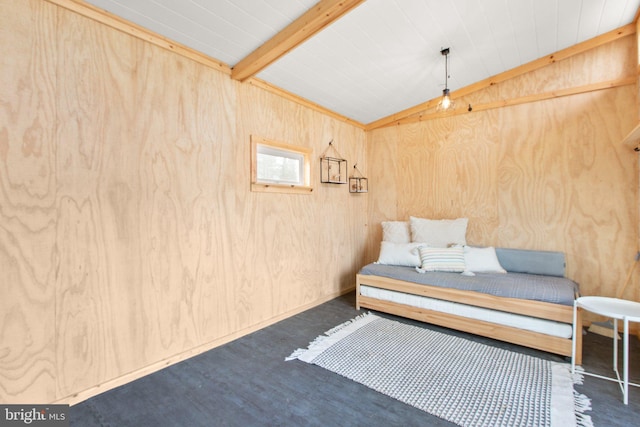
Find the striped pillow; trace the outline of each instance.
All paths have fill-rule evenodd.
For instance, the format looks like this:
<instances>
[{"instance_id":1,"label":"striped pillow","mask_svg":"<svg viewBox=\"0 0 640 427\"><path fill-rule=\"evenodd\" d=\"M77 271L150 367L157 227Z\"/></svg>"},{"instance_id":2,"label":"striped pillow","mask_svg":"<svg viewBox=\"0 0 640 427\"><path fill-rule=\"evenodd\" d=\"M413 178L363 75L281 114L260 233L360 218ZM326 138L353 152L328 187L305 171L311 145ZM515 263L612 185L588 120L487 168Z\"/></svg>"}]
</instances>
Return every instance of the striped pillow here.
<instances>
[{"instance_id":1,"label":"striped pillow","mask_svg":"<svg viewBox=\"0 0 640 427\"><path fill-rule=\"evenodd\" d=\"M459 246L448 248L435 248L423 246L419 248L421 263L421 269L425 271L463 272L465 271L466 267L464 255L464 248Z\"/></svg>"}]
</instances>

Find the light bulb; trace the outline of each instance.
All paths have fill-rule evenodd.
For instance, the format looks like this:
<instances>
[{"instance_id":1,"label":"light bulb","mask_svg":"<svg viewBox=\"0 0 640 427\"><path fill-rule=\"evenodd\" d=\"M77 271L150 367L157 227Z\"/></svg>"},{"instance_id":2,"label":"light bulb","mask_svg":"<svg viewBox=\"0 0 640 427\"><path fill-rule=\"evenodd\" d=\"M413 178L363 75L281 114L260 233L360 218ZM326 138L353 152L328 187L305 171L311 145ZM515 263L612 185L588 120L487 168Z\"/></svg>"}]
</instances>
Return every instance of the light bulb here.
<instances>
[{"instance_id":1,"label":"light bulb","mask_svg":"<svg viewBox=\"0 0 640 427\"><path fill-rule=\"evenodd\" d=\"M451 104L451 100L448 94L444 96L441 102L441 108L445 110L449 108Z\"/></svg>"}]
</instances>

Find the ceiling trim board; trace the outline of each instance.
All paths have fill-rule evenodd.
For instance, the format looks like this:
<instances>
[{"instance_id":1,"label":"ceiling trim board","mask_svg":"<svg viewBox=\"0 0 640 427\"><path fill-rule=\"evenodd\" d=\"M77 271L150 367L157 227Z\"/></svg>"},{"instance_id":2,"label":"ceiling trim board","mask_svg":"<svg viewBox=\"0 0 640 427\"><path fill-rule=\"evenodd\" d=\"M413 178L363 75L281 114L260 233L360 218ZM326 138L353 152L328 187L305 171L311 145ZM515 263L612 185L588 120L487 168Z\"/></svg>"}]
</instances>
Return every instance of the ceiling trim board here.
<instances>
[{"instance_id":1,"label":"ceiling trim board","mask_svg":"<svg viewBox=\"0 0 640 427\"><path fill-rule=\"evenodd\" d=\"M636 33L636 24L632 23L616 29L549 55L543 57L502 73L496 75L463 88L451 92L451 98L459 98L481 90L502 82L545 67L559 61L567 59L573 56L587 51L616 40ZM367 131L399 124L406 121L406 119L435 107L441 98L435 98L426 102L370 123L366 125L365 129Z\"/></svg>"},{"instance_id":2,"label":"ceiling trim board","mask_svg":"<svg viewBox=\"0 0 640 427\"><path fill-rule=\"evenodd\" d=\"M140 26L117 16L103 9L94 6L81 0L44 0L46 1L108 26L122 32L168 50L231 76L231 67L224 63L188 47L175 42Z\"/></svg>"},{"instance_id":3,"label":"ceiling trim board","mask_svg":"<svg viewBox=\"0 0 640 427\"><path fill-rule=\"evenodd\" d=\"M498 108L520 105L529 103L581 94L635 84L637 79L636 75L625 78L595 83L587 85L563 89L515 98L502 100L483 104L472 105L472 111L469 111L465 108L446 113L429 113L398 120L395 124L400 125L414 123L436 119L480 112Z\"/></svg>"},{"instance_id":4,"label":"ceiling trim board","mask_svg":"<svg viewBox=\"0 0 640 427\"><path fill-rule=\"evenodd\" d=\"M253 77L244 82L260 88L284 98L309 108L338 120L360 128L364 130L366 125L364 124L337 113L299 96L291 93L279 87L273 85L263 80Z\"/></svg>"},{"instance_id":5,"label":"ceiling trim board","mask_svg":"<svg viewBox=\"0 0 640 427\"><path fill-rule=\"evenodd\" d=\"M345 14L361 4L364 0L322 0L273 37L237 63L232 70L232 78L240 81L244 81L258 73L275 61L338 19Z\"/></svg>"}]
</instances>

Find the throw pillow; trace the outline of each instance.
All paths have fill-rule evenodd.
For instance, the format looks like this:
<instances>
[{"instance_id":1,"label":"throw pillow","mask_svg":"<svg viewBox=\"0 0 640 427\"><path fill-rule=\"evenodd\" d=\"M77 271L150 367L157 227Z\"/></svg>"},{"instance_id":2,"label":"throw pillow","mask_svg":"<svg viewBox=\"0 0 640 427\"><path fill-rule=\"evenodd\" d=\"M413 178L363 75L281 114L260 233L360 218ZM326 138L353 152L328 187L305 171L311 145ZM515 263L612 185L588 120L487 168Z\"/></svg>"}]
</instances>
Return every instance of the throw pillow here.
<instances>
[{"instance_id":1,"label":"throw pillow","mask_svg":"<svg viewBox=\"0 0 640 427\"><path fill-rule=\"evenodd\" d=\"M464 251L465 262L467 271L476 272L507 273L506 271L501 265L497 257L496 252L494 247L486 247L482 248L478 247L465 246Z\"/></svg>"},{"instance_id":2,"label":"throw pillow","mask_svg":"<svg viewBox=\"0 0 640 427\"><path fill-rule=\"evenodd\" d=\"M385 241L397 243L411 243L409 221L382 221L383 239L381 240Z\"/></svg>"},{"instance_id":3,"label":"throw pillow","mask_svg":"<svg viewBox=\"0 0 640 427\"><path fill-rule=\"evenodd\" d=\"M410 217L411 238L413 242L420 242L432 247L438 247L445 248L453 244L466 245L466 233L468 222L468 218L461 218L450 220L445 219L441 220L435 220L412 217Z\"/></svg>"},{"instance_id":4,"label":"throw pillow","mask_svg":"<svg viewBox=\"0 0 640 427\"><path fill-rule=\"evenodd\" d=\"M420 257L418 249L420 245L419 243L397 243L382 241L379 258L377 262L379 264L403 266L413 266L411 267L419 266L421 263Z\"/></svg>"},{"instance_id":5,"label":"throw pillow","mask_svg":"<svg viewBox=\"0 0 640 427\"><path fill-rule=\"evenodd\" d=\"M435 248L423 246L419 246L419 250L421 262L421 269L425 271L463 272L466 269L464 253L464 247L458 246L447 248Z\"/></svg>"}]
</instances>

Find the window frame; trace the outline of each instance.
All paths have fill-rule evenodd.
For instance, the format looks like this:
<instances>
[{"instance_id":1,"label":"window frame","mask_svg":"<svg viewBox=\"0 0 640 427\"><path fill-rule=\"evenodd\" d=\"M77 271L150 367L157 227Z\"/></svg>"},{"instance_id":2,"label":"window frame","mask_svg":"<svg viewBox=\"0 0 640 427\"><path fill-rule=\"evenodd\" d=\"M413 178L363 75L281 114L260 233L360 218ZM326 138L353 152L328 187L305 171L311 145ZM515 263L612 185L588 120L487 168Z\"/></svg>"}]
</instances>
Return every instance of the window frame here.
<instances>
[{"instance_id":1,"label":"window frame","mask_svg":"<svg viewBox=\"0 0 640 427\"><path fill-rule=\"evenodd\" d=\"M307 147L303 147L284 143L279 141L271 140L255 135L251 135L251 191L256 192L273 192L303 194L310 194L313 190L311 183L311 159L312 149ZM278 151L282 151L290 153L295 156L302 156L303 161L302 178L303 184L286 184L261 181L258 180L258 154L259 146L263 146Z\"/></svg>"}]
</instances>

